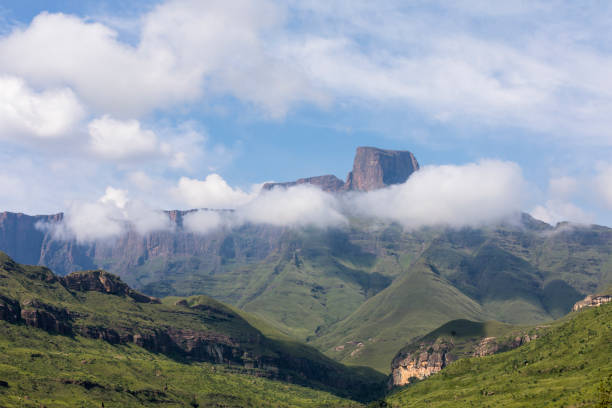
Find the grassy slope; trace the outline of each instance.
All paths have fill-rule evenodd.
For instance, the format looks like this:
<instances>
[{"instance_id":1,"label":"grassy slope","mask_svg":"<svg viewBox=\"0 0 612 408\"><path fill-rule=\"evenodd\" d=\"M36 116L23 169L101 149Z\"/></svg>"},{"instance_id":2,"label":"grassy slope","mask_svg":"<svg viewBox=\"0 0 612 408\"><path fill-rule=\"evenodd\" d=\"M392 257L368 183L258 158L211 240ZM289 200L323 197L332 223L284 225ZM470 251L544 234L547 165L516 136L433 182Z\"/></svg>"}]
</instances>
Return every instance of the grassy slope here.
<instances>
[{"instance_id":1,"label":"grassy slope","mask_svg":"<svg viewBox=\"0 0 612 408\"><path fill-rule=\"evenodd\" d=\"M407 273L382 292L366 302L347 319L333 327L330 332L325 333L313 343L344 362L371 366L384 373L388 372L391 359L406 342L416 336L424 334L451 319L468 318L475 320L486 319L487 315L477 303L463 294L434 272L421 260L411 267ZM344 351L334 351L337 345L344 345ZM361 347L346 342L363 342Z\"/></svg>"},{"instance_id":2,"label":"grassy slope","mask_svg":"<svg viewBox=\"0 0 612 408\"><path fill-rule=\"evenodd\" d=\"M473 354L475 346L484 338L489 337L495 337L500 344L506 339L511 339L533 331L530 327L522 327L505 324L496 321L478 322L463 319L459 319L448 322L424 336L419 338L402 348L398 353L405 353L412 352L419 349L421 344L430 344L446 342L452 342L453 346L451 353L455 359L469 357Z\"/></svg>"},{"instance_id":3,"label":"grassy slope","mask_svg":"<svg viewBox=\"0 0 612 408\"><path fill-rule=\"evenodd\" d=\"M8 382L8 387L0 387L0 407L51 407L99 406L102 402L107 407L131 407L154 406L183 407L195 402L201 407L278 407L361 406L357 403L342 399L325 392L239 373L239 369L205 363L181 363L159 354L151 353L137 346L113 346L103 341L49 334L43 331L20 325L13 325L0 321L0 380Z\"/></svg>"},{"instance_id":4,"label":"grassy slope","mask_svg":"<svg viewBox=\"0 0 612 408\"><path fill-rule=\"evenodd\" d=\"M592 406L599 400L598 389L600 382L612 373L612 303L596 308L588 308L562 319L543 336L515 350L487 357L463 359L453 363L443 371L423 381L399 390L387 398L392 407L445 407L468 406L523 407L527 406L550 407L583 407Z\"/></svg>"},{"instance_id":5,"label":"grassy slope","mask_svg":"<svg viewBox=\"0 0 612 408\"><path fill-rule=\"evenodd\" d=\"M248 352L252 357L263 356L276 360L292 359L297 367L303 364L306 370L311 367L332 372L345 380L346 388L334 389L311 375L304 378L300 372L289 372L296 382L346 395L356 392L363 398L364 390L375 388L385 380L383 376L370 369L345 367L322 354L312 347L296 341L283 335L257 318L236 310L206 296L194 296L187 299L189 307L174 305L178 298L168 298L161 304L136 303L131 298L96 292L69 291L58 282L50 282L47 278L54 278L53 273L46 268L16 264L0 251L0 294L22 302L34 299L40 302L78 314L73 324L77 326L85 326L111 328L120 333L125 331L130 332L144 333L174 328L210 332L226 335L239 344L241 349ZM359 389L352 389L358 384Z\"/></svg>"},{"instance_id":6,"label":"grassy slope","mask_svg":"<svg viewBox=\"0 0 612 408\"><path fill-rule=\"evenodd\" d=\"M230 231L210 239L224 245L210 256L179 255L149 259L125 274L158 295L205 293L254 314L285 334L311 342L332 357L351 364L367 364L387 372L388 363L399 347L414 338L453 318L494 319L516 324L529 324L546 321L562 316L577 299L604 287L612 281L612 230L603 227L571 228L563 225L556 229L528 218L525 224L460 230L427 229L408 232L397 225L352 219L349 227L342 230L291 230L282 232L276 241L264 228ZM419 277L413 285L408 282L414 272L412 265L421 261L420 256L445 284L431 285ZM271 251L263 258L239 256L252 249L266 246ZM430 312L432 300L441 298L448 293L452 294L437 311ZM431 302L415 302L422 287L426 288ZM365 345L364 349L350 357L359 341ZM481 309L477 314L467 305L475 303ZM342 352L333 351L339 345L346 346ZM398 310L406 310L406 316L398 315Z\"/></svg>"},{"instance_id":7,"label":"grassy slope","mask_svg":"<svg viewBox=\"0 0 612 408\"><path fill-rule=\"evenodd\" d=\"M600 270L611 251L606 245L610 237L607 229L603 232L594 227L595 235L591 236L592 231L570 230L554 234L512 226L503 226L498 228L480 229L448 230L435 236L419 258L398 277L392 285L367 301L347 318L323 331L311 341L330 356L346 363L372 366L382 372L388 372L391 359L400 348L413 339L430 331L451 319L487 320L491 319L518 325L534 324L550 321L567 313L573 304L585 295L565 282L570 281L568 273L557 271L567 267L573 270L572 280L582 282L578 289L597 288L594 279L607 280L605 273ZM553 267L543 254L549 257L555 255L556 263ZM336 346L345 345L344 350L336 352ZM356 351L360 342L364 345Z\"/></svg>"}]
</instances>

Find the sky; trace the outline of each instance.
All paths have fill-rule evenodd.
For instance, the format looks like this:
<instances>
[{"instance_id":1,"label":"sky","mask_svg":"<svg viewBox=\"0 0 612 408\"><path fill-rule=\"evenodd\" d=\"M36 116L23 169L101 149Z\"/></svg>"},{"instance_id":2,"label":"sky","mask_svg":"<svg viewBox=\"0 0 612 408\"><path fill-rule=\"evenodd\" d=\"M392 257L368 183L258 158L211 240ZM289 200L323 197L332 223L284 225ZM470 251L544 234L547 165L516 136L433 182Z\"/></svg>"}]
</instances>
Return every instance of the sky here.
<instances>
[{"instance_id":1,"label":"sky","mask_svg":"<svg viewBox=\"0 0 612 408\"><path fill-rule=\"evenodd\" d=\"M612 3L601 1L536 1L491 2L482 0L433 1L247 1L7 0L0 7L0 210L38 214L65 211L74 215L72 233L94 228L109 219L129 219L145 231L164 227L164 220L152 215L157 209L242 208L242 221L291 224L297 221L332 226L343 222L347 210L379 217L389 215L408 226L435 224L470 225L489 221L519 209L552 224L563 221L612 225ZM258 188L266 181L285 181L328 173L344 178L351 167L356 146L365 145L413 151L424 172L404 186L341 200L306 188L262 198ZM229 221L204 213L193 219L194 228L204 231ZM108 236L120 230L118 224L109 223ZM291 210L278 218L279 202Z\"/></svg>"}]
</instances>

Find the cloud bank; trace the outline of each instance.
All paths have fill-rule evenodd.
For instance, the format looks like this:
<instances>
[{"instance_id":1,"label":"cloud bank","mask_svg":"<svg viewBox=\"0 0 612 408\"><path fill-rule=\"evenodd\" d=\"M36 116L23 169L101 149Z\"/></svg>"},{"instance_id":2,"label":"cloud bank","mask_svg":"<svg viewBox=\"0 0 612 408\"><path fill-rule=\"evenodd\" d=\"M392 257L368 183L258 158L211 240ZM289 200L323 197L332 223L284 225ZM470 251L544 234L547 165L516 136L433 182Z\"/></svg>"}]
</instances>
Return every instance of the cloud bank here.
<instances>
[{"instance_id":1,"label":"cloud bank","mask_svg":"<svg viewBox=\"0 0 612 408\"><path fill-rule=\"evenodd\" d=\"M185 214L183 225L187 232L206 234L224 228L234 228L247 223L296 228L310 227L323 228L348 226L350 217L356 217L397 222L410 229L431 226L453 227L478 226L499 222L519 211L523 203L526 184L520 168L515 163L492 160L484 160L464 165L427 166L412 175L405 183L374 191L337 194L327 193L314 186L300 185L285 189L257 190L248 193L230 186L218 174L211 174L204 180L183 178L170 190L189 208L207 208ZM141 201L129 200L127 191L108 187L104 196L95 202L74 204L66 214L66 219L56 234L58 237L75 238L79 241L105 239L125 233L130 226L142 234L171 228L167 216L161 212L149 209Z\"/></svg>"},{"instance_id":2,"label":"cloud bank","mask_svg":"<svg viewBox=\"0 0 612 408\"><path fill-rule=\"evenodd\" d=\"M349 204L357 214L397 222L408 228L418 228L424 226L449 226L453 227L476 226L497 222L521 210L524 199L526 184L519 166L514 163L492 160L484 160L477 163L463 165L427 166L415 173L403 184L363 194L358 194L351 198L353 202Z\"/></svg>"},{"instance_id":3,"label":"cloud bank","mask_svg":"<svg viewBox=\"0 0 612 408\"><path fill-rule=\"evenodd\" d=\"M140 201L128 199L127 191L107 187L105 194L98 200L94 202L74 202L66 211L62 223L38 223L37 228L44 230L50 230L56 239L69 240L75 239L79 243L91 242L115 238L132 230L142 235L155 231L172 230L173 227L167 215L158 210L153 210Z\"/></svg>"}]
</instances>

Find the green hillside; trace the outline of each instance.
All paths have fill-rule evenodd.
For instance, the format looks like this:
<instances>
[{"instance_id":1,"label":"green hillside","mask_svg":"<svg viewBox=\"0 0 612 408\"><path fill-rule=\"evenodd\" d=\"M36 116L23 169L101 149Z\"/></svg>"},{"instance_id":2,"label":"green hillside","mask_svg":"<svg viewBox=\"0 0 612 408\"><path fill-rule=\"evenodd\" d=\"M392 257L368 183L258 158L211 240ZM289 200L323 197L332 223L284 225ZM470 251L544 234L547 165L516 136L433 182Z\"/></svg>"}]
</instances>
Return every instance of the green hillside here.
<instances>
[{"instance_id":1,"label":"green hillside","mask_svg":"<svg viewBox=\"0 0 612 408\"><path fill-rule=\"evenodd\" d=\"M408 265L400 265L402 271L391 285L367 300L346 318L320 331L309 340L330 356L348 364L368 365L385 373L389 372L389 363L399 349L412 340L453 319L490 320L519 325L548 322L569 312L573 304L586 294L606 285L610 278L607 263L611 256L612 238L608 229L597 227L557 231L546 229L536 221L528 219L523 226L504 225L493 228L428 231L435 236Z\"/></svg>"},{"instance_id":2,"label":"green hillside","mask_svg":"<svg viewBox=\"0 0 612 408\"><path fill-rule=\"evenodd\" d=\"M364 368L348 368L321 354L313 348L288 338L257 318L235 310L205 296L195 296L187 298L168 298L161 302L133 291L117 277L102 271L86 271L58 277L46 268L20 265L0 252L0 318L7 329L1 332L7 350L5 370L30 371L22 366L18 357L21 346L35 354L46 349L47 340L58 344L55 350L66 359L66 363L53 364L54 369L31 373L43 376L42 382L51 381L61 373L82 372L84 368L74 363L85 354L107 356L104 365L114 366L114 355L125 355L120 360L139 369L147 370L147 361L157 361L175 373L183 369L196 373L213 363L220 367L229 366L235 372L246 375L286 381L348 397L364 400L376 397L381 391L385 378L373 370ZM112 382L105 374L106 367L98 371L92 369L85 374L95 376L95 383L104 383L106 388L124 384L118 375ZM197 391L193 382L181 387L183 391ZM25 378L15 374L16 388ZM266 380L257 380L262 387ZM21 337L32 340L20 342ZM249 383L245 379L235 381Z\"/></svg>"},{"instance_id":3,"label":"green hillside","mask_svg":"<svg viewBox=\"0 0 612 408\"><path fill-rule=\"evenodd\" d=\"M89 339L79 336L71 337L50 334L42 330L0 321L0 406L8 408L16 407L100 407L103 402L105 407L236 407L359 407L359 403L341 398L326 392L251 375L237 367L199 362L184 363L158 353L153 353L134 345L112 345L105 341Z\"/></svg>"},{"instance_id":4,"label":"green hillside","mask_svg":"<svg viewBox=\"0 0 612 408\"><path fill-rule=\"evenodd\" d=\"M514 350L485 357L466 358L453 363L439 373L424 380L395 391L387 400L392 407L429 407L484 406L523 407L527 406L548 407L578 407L609 406L612 393L610 386L612 371L612 303L596 308L586 308L556 322L537 339ZM602 401L607 401L607 405L596 405Z\"/></svg>"},{"instance_id":5,"label":"green hillside","mask_svg":"<svg viewBox=\"0 0 612 408\"><path fill-rule=\"evenodd\" d=\"M462 293L443 278L433 272L423 260L419 260L400 278L384 291L367 301L345 320L335 325L327 332L323 332L313 343L341 361L356 362L374 367L382 372L388 372L391 359L395 354L409 339L426 333L451 319L466 318L479 321L488 317L479 304Z\"/></svg>"},{"instance_id":6,"label":"green hillside","mask_svg":"<svg viewBox=\"0 0 612 408\"><path fill-rule=\"evenodd\" d=\"M245 225L237 228L220 230L205 236L181 231L141 237L130 233L119 244L101 243L95 248L51 241L45 249L45 259L66 260L107 268L144 293L157 297L207 295L240 310L291 338L309 343L333 359L352 365L366 365L388 374L390 361L399 348L452 319L494 320L509 324L526 325L548 322L566 314L577 300L612 283L612 229L598 226L547 225L524 214L512 222L477 228L424 228L412 231L394 223L354 218L343 228L282 228L263 225Z\"/></svg>"}]
</instances>

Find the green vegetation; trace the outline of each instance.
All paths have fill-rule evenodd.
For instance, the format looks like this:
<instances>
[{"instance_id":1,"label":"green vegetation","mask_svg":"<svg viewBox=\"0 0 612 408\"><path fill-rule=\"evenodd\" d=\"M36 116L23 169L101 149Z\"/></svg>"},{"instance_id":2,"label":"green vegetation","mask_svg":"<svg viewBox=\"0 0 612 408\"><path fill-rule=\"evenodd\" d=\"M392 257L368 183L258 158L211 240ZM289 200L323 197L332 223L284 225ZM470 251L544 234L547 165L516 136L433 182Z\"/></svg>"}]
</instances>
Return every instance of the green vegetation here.
<instances>
[{"instance_id":1,"label":"green vegetation","mask_svg":"<svg viewBox=\"0 0 612 408\"><path fill-rule=\"evenodd\" d=\"M128 240L122 249L107 243L98 243L95 259L61 247L49 261L64 265L65 259L78 259L79 263L108 268L145 293L159 297L207 294L222 302L247 313L242 317L252 325L256 323L313 346L331 358L348 365L366 365L386 374L391 360L401 347L450 320L496 321L519 326L545 323L565 315L576 301L591 293L597 293L612 283L612 229L597 226L579 227L563 224L553 227L523 214L522 220L502 225L460 229L428 228L408 231L397 224L372 220L352 218L346 227L335 229L293 229L259 225L247 225L202 236L179 231L175 234L154 234L148 238L157 250L142 246L141 238Z\"/></svg>"},{"instance_id":2,"label":"green vegetation","mask_svg":"<svg viewBox=\"0 0 612 408\"><path fill-rule=\"evenodd\" d=\"M425 380L395 391L386 401L393 407L426 407L486 406L523 407L527 406L548 407L573 407L610 406L612 365L612 303L596 308L586 308L567 317L556 323L536 340L511 351L490 356L463 359L451 364L447 368Z\"/></svg>"},{"instance_id":3,"label":"green vegetation","mask_svg":"<svg viewBox=\"0 0 612 408\"><path fill-rule=\"evenodd\" d=\"M4 352L0 374L0 381L9 381L9 387L0 392L17 405L18 396L61 401L92 401L108 396L109 401L120 401L122 406L149 398L151 402L167 399L170 406L180 406L191 395L209 401L224 401L225 406L307 406L317 401L348 402L330 394L366 401L381 395L386 378L372 369L347 367L325 356L313 348L287 337L260 319L204 296L165 298L161 304L134 292L116 276L100 271L86 271L59 278L44 267L19 265L0 252L0 338ZM278 382L272 379L285 381L320 390L320 392ZM154 380L151 374L161 370L164 379ZM123 390L133 390L132 397L121 396ZM201 397L216 390L218 397ZM268 386L271 392L256 398ZM98 366L80 362L93 360ZM226 386L217 385L227 377ZM165 391L166 383L173 393Z\"/></svg>"},{"instance_id":4,"label":"green vegetation","mask_svg":"<svg viewBox=\"0 0 612 408\"><path fill-rule=\"evenodd\" d=\"M49 334L41 330L21 325L14 325L0 321L0 407L100 407L102 403L107 407L133 407L152 406L177 407L359 407L359 403L339 398L329 393L246 374L238 367L200 362L182 363L160 354L152 353L134 345L112 345L104 341Z\"/></svg>"}]
</instances>

